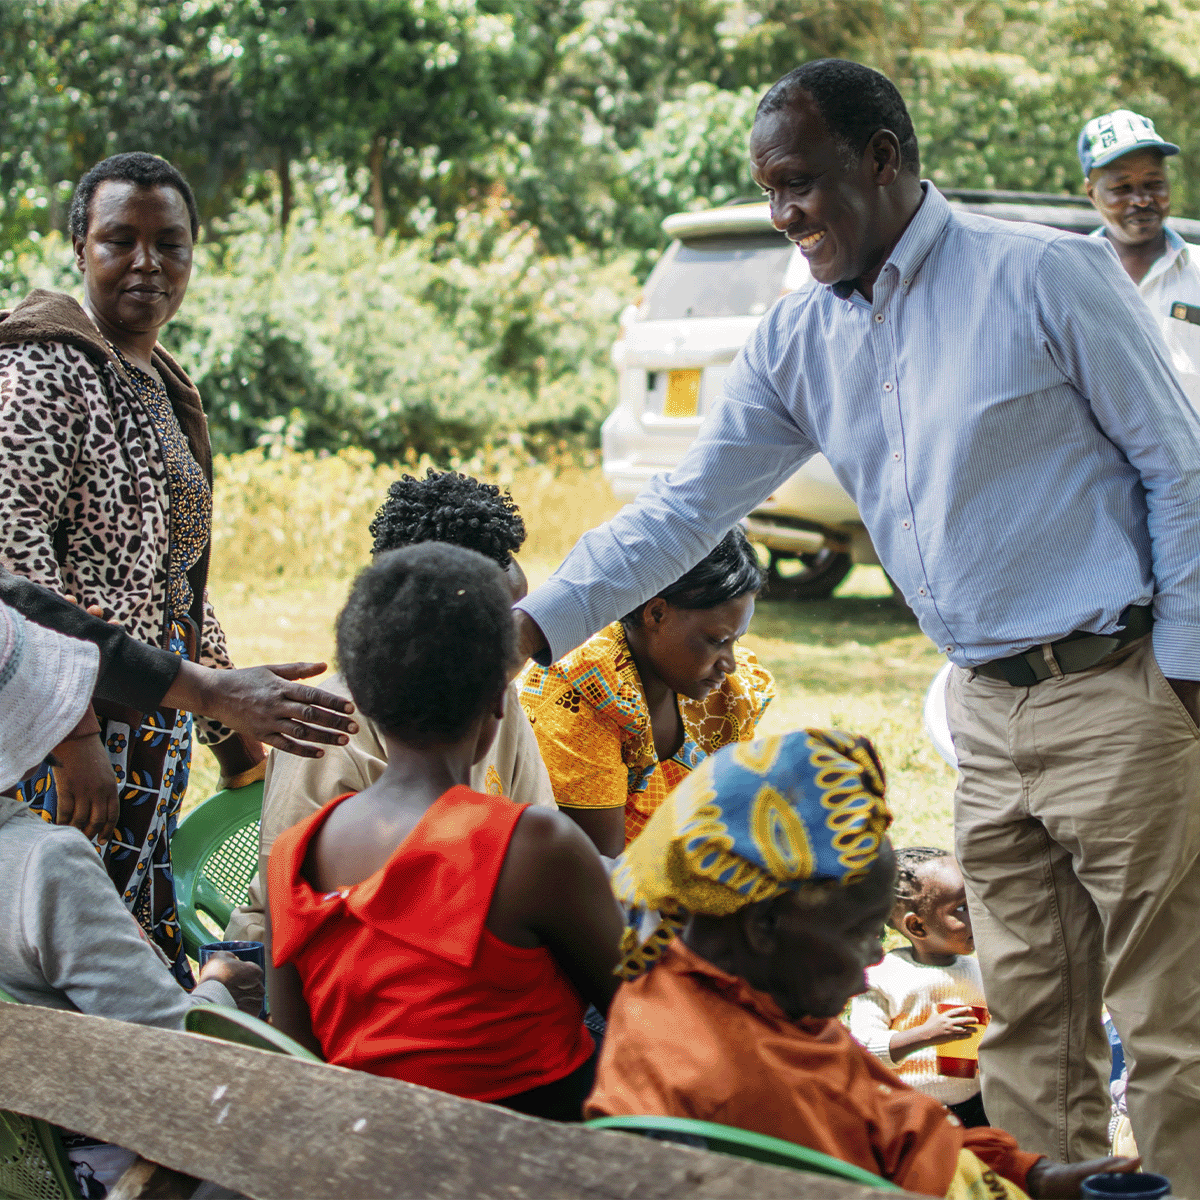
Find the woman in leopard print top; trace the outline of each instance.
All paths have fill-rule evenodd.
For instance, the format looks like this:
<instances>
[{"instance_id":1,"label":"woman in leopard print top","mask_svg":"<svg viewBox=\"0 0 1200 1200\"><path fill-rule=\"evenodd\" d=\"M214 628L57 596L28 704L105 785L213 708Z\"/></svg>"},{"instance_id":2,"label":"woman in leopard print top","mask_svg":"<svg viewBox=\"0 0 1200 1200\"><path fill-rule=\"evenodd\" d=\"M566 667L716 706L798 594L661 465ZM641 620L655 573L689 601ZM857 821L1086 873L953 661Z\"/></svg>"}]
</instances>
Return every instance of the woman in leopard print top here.
<instances>
[{"instance_id":1,"label":"woman in leopard print top","mask_svg":"<svg viewBox=\"0 0 1200 1200\"><path fill-rule=\"evenodd\" d=\"M69 223L86 296L82 306L67 296L37 290L0 322L0 556L9 568L101 612L136 638L214 666L232 666L205 591L211 527L211 451L200 397L182 369L157 343L158 334L185 297L198 223L192 191L173 166L150 154L122 154L102 162L79 181ZM103 741L118 781L116 822L97 797L76 796L71 788L82 740L64 742L38 774L21 786L21 796L48 820L69 817L102 843L105 865L129 908L169 958L181 983L192 984L176 917L169 845L187 782L192 734L192 715L162 708L145 713L98 704ZM201 717L197 734L218 756L225 779L240 785L262 772L262 745Z\"/></svg>"}]
</instances>

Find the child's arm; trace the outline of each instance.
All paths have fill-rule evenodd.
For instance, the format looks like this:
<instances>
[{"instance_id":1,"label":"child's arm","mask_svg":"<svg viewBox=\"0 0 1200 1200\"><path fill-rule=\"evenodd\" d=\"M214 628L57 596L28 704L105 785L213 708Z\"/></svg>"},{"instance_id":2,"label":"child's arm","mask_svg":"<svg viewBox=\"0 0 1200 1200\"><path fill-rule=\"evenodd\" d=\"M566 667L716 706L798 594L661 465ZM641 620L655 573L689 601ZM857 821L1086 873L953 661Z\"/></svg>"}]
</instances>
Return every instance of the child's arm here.
<instances>
[{"instance_id":1,"label":"child's arm","mask_svg":"<svg viewBox=\"0 0 1200 1200\"><path fill-rule=\"evenodd\" d=\"M911 1029L892 1033L889 1045L891 1060L896 1063L917 1050L968 1038L976 1031L977 1023L971 1007L964 1006L941 1013L936 1012L920 1025Z\"/></svg>"},{"instance_id":2,"label":"child's arm","mask_svg":"<svg viewBox=\"0 0 1200 1200\"><path fill-rule=\"evenodd\" d=\"M620 981L614 974L624 922L600 857L587 835L568 817L554 810L527 807L516 827L496 889L487 927L502 938L516 923L548 947L581 995L605 1014Z\"/></svg>"},{"instance_id":3,"label":"child's arm","mask_svg":"<svg viewBox=\"0 0 1200 1200\"><path fill-rule=\"evenodd\" d=\"M851 1034L862 1046L888 1066L894 1066L900 1059L893 1058L890 1047L892 1037L890 1004L885 993L879 987L871 987L868 991L852 998L848 1023Z\"/></svg>"},{"instance_id":4,"label":"child's arm","mask_svg":"<svg viewBox=\"0 0 1200 1200\"><path fill-rule=\"evenodd\" d=\"M265 955L267 990L270 1012L270 1023L324 1060L324 1052L313 1030L311 1016L303 991L298 971L294 963L289 962L276 966L273 961L270 910L268 905L265 909Z\"/></svg>"}]
</instances>

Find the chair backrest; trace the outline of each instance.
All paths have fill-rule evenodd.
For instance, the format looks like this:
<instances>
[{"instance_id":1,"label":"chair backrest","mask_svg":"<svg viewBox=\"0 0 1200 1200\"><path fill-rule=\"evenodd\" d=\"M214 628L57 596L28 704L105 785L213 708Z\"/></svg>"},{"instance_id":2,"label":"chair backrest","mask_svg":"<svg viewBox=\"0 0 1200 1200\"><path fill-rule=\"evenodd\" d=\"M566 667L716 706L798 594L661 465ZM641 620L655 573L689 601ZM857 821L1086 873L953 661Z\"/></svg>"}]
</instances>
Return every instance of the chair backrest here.
<instances>
[{"instance_id":1,"label":"chair backrest","mask_svg":"<svg viewBox=\"0 0 1200 1200\"><path fill-rule=\"evenodd\" d=\"M54 1125L7 1110L0 1110L0 1196L14 1200L77 1200L79 1193L74 1181L73 1168ZM0 988L0 1003L20 1003L13 996Z\"/></svg>"},{"instance_id":2,"label":"chair backrest","mask_svg":"<svg viewBox=\"0 0 1200 1200\"><path fill-rule=\"evenodd\" d=\"M883 1190L902 1191L895 1184L861 1168L812 1149L774 1137L702 1120L664 1116L635 1115L596 1118L585 1123L588 1127L631 1132L660 1139L681 1141L699 1148L766 1163L839 1178Z\"/></svg>"},{"instance_id":3,"label":"chair backrest","mask_svg":"<svg viewBox=\"0 0 1200 1200\"><path fill-rule=\"evenodd\" d=\"M179 823L171 842L171 857L176 891L177 913L187 954L196 959L200 945L220 939L235 907L246 901L248 885L258 867L259 829L263 798L262 781L238 789L221 791L200 804ZM215 934L200 918L202 912L218 926Z\"/></svg>"},{"instance_id":4,"label":"chair backrest","mask_svg":"<svg viewBox=\"0 0 1200 1200\"><path fill-rule=\"evenodd\" d=\"M185 1015L184 1027L189 1032L264 1050L287 1054L293 1057L320 1062L320 1058L296 1041L265 1022L236 1009L207 1005L192 1007Z\"/></svg>"}]
</instances>

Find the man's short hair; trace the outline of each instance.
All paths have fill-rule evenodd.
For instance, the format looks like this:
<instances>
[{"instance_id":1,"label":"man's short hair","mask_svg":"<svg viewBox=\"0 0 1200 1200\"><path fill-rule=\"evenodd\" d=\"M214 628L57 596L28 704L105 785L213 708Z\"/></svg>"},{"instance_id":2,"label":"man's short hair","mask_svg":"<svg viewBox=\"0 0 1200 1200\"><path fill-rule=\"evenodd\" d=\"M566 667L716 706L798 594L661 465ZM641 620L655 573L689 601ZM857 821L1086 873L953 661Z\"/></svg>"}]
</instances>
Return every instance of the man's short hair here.
<instances>
[{"instance_id":1,"label":"man's short hair","mask_svg":"<svg viewBox=\"0 0 1200 1200\"><path fill-rule=\"evenodd\" d=\"M69 212L68 225L70 236L82 240L86 238L90 221L90 204L99 184L109 180L128 182L143 188L173 187L181 194L188 212L192 239L197 239L199 232L198 210L192 189L178 169L161 157L145 152L127 152L111 156L92 167L79 181L74 192Z\"/></svg>"},{"instance_id":2,"label":"man's short hair","mask_svg":"<svg viewBox=\"0 0 1200 1200\"><path fill-rule=\"evenodd\" d=\"M845 147L847 154L857 161L875 133L883 129L890 130L899 140L903 170L919 177L920 167L918 141L905 102L893 83L881 73L861 64L839 59L821 59L806 63L794 69L774 84L763 97L758 106L755 119L793 106L801 94L810 96L833 137Z\"/></svg>"},{"instance_id":3,"label":"man's short hair","mask_svg":"<svg viewBox=\"0 0 1200 1200\"><path fill-rule=\"evenodd\" d=\"M445 744L459 740L504 690L515 649L510 590L502 571L493 561L474 551L442 543L428 542L380 554L358 577L337 622L337 652L340 669L357 707L383 730L406 742Z\"/></svg>"}]
</instances>

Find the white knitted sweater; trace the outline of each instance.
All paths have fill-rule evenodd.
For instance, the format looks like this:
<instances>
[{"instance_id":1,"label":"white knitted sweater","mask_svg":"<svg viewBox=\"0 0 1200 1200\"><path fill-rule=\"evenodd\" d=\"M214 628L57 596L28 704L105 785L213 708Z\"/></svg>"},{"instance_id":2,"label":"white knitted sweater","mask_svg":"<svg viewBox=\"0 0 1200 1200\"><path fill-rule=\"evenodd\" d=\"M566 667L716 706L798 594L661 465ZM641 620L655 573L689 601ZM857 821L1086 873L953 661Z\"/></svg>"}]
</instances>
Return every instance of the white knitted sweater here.
<instances>
[{"instance_id":1,"label":"white knitted sweater","mask_svg":"<svg viewBox=\"0 0 1200 1200\"><path fill-rule=\"evenodd\" d=\"M912 1029L924 1023L934 1012L936 1003L956 1001L965 1004L985 1004L979 965L973 956L960 956L949 966L926 965L915 961L910 946L888 952L881 962L867 971L869 991L852 999L849 1017L850 1033L869 1051L877 1056L909 1085L946 1105L960 1103L980 1091L979 1079L962 1079L938 1075L936 1061L936 1046L914 1051L897 1063L892 1059L889 1046L893 1032Z\"/></svg>"}]
</instances>

